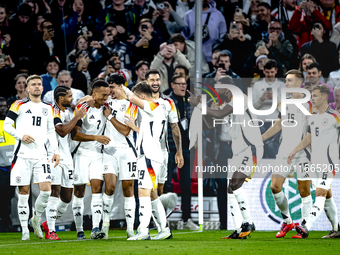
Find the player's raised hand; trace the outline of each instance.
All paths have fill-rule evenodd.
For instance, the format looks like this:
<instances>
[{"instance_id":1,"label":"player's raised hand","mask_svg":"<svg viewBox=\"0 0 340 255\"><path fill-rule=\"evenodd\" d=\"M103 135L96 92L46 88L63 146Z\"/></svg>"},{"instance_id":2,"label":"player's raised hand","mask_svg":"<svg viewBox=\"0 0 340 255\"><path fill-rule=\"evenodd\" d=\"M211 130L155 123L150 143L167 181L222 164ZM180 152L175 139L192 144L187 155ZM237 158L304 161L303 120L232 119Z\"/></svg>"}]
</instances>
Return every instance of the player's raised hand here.
<instances>
[{"instance_id":1,"label":"player's raised hand","mask_svg":"<svg viewBox=\"0 0 340 255\"><path fill-rule=\"evenodd\" d=\"M183 155L181 150L178 150L175 155L175 161L179 169L181 169L182 168L184 164L184 160Z\"/></svg>"},{"instance_id":2,"label":"player's raised hand","mask_svg":"<svg viewBox=\"0 0 340 255\"><path fill-rule=\"evenodd\" d=\"M197 97L188 90L186 91L189 93L190 97L188 98L188 102L194 106L197 106L201 101L201 96L197 89L195 87L195 91L199 94L198 95Z\"/></svg>"},{"instance_id":3,"label":"player's raised hand","mask_svg":"<svg viewBox=\"0 0 340 255\"><path fill-rule=\"evenodd\" d=\"M126 116L124 117L128 119L128 121L124 121L125 124L132 129L135 127L135 121L133 112L131 110L130 116Z\"/></svg>"},{"instance_id":4,"label":"player's raised hand","mask_svg":"<svg viewBox=\"0 0 340 255\"><path fill-rule=\"evenodd\" d=\"M96 141L105 145L110 144L108 143L112 140L108 137L103 135L98 135L100 136L96 136Z\"/></svg>"},{"instance_id":5,"label":"player's raised hand","mask_svg":"<svg viewBox=\"0 0 340 255\"><path fill-rule=\"evenodd\" d=\"M24 135L22 138L22 141L28 144L31 143L32 143L36 140L34 138L28 135Z\"/></svg>"},{"instance_id":6,"label":"player's raised hand","mask_svg":"<svg viewBox=\"0 0 340 255\"><path fill-rule=\"evenodd\" d=\"M108 117L111 113L111 108L107 106L105 106L103 110L103 113L105 117Z\"/></svg>"},{"instance_id":7,"label":"player's raised hand","mask_svg":"<svg viewBox=\"0 0 340 255\"><path fill-rule=\"evenodd\" d=\"M294 157L295 157L296 153L297 152L293 151L288 155L287 159L287 163L290 164L291 164Z\"/></svg>"},{"instance_id":8,"label":"player's raised hand","mask_svg":"<svg viewBox=\"0 0 340 255\"><path fill-rule=\"evenodd\" d=\"M60 156L58 154L54 154L52 158L52 163L55 162L54 168L55 167L59 164L60 160Z\"/></svg>"},{"instance_id":9,"label":"player's raised hand","mask_svg":"<svg viewBox=\"0 0 340 255\"><path fill-rule=\"evenodd\" d=\"M80 119L86 115L86 109L84 108L80 108L79 110L75 112L75 118Z\"/></svg>"}]
</instances>

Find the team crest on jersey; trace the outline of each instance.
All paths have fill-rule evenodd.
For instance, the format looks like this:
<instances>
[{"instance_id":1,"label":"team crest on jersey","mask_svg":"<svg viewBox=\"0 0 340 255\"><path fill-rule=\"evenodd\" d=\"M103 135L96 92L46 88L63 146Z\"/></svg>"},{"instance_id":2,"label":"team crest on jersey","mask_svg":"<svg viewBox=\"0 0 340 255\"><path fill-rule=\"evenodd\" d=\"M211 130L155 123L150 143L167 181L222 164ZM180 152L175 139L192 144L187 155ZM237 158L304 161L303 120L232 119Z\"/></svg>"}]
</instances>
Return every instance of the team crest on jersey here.
<instances>
[{"instance_id":1,"label":"team crest on jersey","mask_svg":"<svg viewBox=\"0 0 340 255\"><path fill-rule=\"evenodd\" d=\"M43 115L46 116L48 115L48 109L47 108L43 108L42 111Z\"/></svg>"},{"instance_id":2,"label":"team crest on jersey","mask_svg":"<svg viewBox=\"0 0 340 255\"><path fill-rule=\"evenodd\" d=\"M52 174L51 179L52 182L55 181L55 176L53 175Z\"/></svg>"},{"instance_id":3,"label":"team crest on jersey","mask_svg":"<svg viewBox=\"0 0 340 255\"><path fill-rule=\"evenodd\" d=\"M120 108L120 111L125 112L126 110L126 105L122 105Z\"/></svg>"},{"instance_id":4,"label":"team crest on jersey","mask_svg":"<svg viewBox=\"0 0 340 255\"><path fill-rule=\"evenodd\" d=\"M77 174L75 174L74 177L74 181L78 181L79 178Z\"/></svg>"},{"instance_id":5,"label":"team crest on jersey","mask_svg":"<svg viewBox=\"0 0 340 255\"><path fill-rule=\"evenodd\" d=\"M161 105L164 111L166 111L166 106L163 104Z\"/></svg>"},{"instance_id":6,"label":"team crest on jersey","mask_svg":"<svg viewBox=\"0 0 340 255\"><path fill-rule=\"evenodd\" d=\"M104 170L105 172L108 171L108 165L104 165Z\"/></svg>"},{"instance_id":7,"label":"team crest on jersey","mask_svg":"<svg viewBox=\"0 0 340 255\"><path fill-rule=\"evenodd\" d=\"M21 182L21 178L22 177L18 176L16 178L16 183L20 183Z\"/></svg>"},{"instance_id":8,"label":"team crest on jersey","mask_svg":"<svg viewBox=\"0 0 340 255\"><path fill-rule=\"evenodd\" d=\"M311 125L314 125L314 121L313 122L312 120Z\"/></svg>"},{"instance_id":9,"label":"team crest on jersey","mask_svg":"<svg viewBox=\"0 0 340 255\"><path fill-rule=\"evenodd\" d=\"M322 124L322 125L326 126L328 123L328 119L327 118L323 119Z\"/></svg>"}]
</instances>

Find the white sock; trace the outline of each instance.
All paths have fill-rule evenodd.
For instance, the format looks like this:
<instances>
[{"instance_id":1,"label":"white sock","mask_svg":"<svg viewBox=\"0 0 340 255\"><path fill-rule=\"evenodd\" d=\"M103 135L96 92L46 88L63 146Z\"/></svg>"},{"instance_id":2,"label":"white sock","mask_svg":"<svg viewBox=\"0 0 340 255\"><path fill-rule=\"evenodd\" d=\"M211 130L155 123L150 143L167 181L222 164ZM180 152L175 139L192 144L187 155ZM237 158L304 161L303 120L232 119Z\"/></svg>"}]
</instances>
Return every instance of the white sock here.
<instances>
[{"instance_id":1,"label":"white sock","mask_svg":"<svg viewBox=\"0 0 340 255\"><path fill-rule=\"evenodd\" d=\"M28 201L29 197L29 195L23 195L19 194L18 197L18 203L17 208L18 206L18 212L20 223L22 228L22 232L25 233L29 232L28 227L29 209Z\"/></svg>"},{"instance_id":2,"label":"white sock","mask_svg":"<svg viewBox=\"0 0 340 255\"><path fill-rule=\"evenodd\" d=\"M159 225L161 229L162 230L164 230L166 228L166 224L167 222L166 217L165 210L159 198L158 198L151 202L152 208L152 213L156 221Z\"/></svg>"},{"instance_id":3,"label":"white sock","mask_svg":"<svg viewBox=\"0 0 340 255\"><path fill-rule=\"evenodd\" d=\"M127 226L127 231L130 231L134 229L135 214L136 206L135 197L133 196L131 197L124 197L124 203L125 215Z\"/></svg>"},{"instance_id":4,"label":"white sock","mask_svg":"<svg viewBox=\"0 0 340 255\"><path fill-rule=\"evenodd\" d=\"M240 187L240 188L234 191L233 192L233 193L235 196L239 206L243 218L243 222L246 222L251 223L251 221L249 209L247 201L246 194L242 187Z\"/></svg>"},{"instance_id":5,"label":"white sock","mask_svg":"<svg viewBox=\"0 0 340 255\"><path fill-rule=\"evenodd\" d=\"M103 196L103 224L108 225L110 224L110 214L112 210L112 208L114 201L114 195L112 195L110 196L104 193Z\"/></svg>"},{"instance_id":6,"label":"white sock","mask_svg":"<svg viewBox=\"0 0 340 255\"><path fill-rule=\"evenodd\" d=\"M84 198L79 198L75 196L74 195L72 206L74 218L75 223L77 231L78 232L84 231L83 230L83 217L84 205L84 201L83 203Z\"/></svg>"},{"instance_id":7,"label":"white sock","mask_svg":"<svg viewBox=\"0 0 340 255\"><path fill-rule=\"evenodd\" d=\"M103 205L103 197L101 193L99 194L92 194L91 206L92 216L92 228L96 228L97 226L99 229L99 225L102 217Z\"/></svg>"},{"instance_id":8,"label":"white sock","mask_svg":"<svg viewBox=\"0 0 340 255\"><path fill-rule=\"evenodd\" d=\"M40 193L36 200L35 205L35 216L40 219L41 216L48 204L49 196L50 198L51 191L40 191ZM33 219L34 221L36 217L33 217Z\"/></svg>"},{"instance_id":9,"label":"white sock","mask_svg":"<svg viewBox=\"0 0 340 255\"><path fill-rule=\"evenodd\" d=\"M274 194L273 195L275 201L277 205L280 210L283 220L286 224L291 224L292 222L292 221L289 210L288 201L282 190L281 192Z\"/></svg>"},{"instance_id":10,"label":"white sock","mask_svg":"<svg viewBox=\"0 0 340 255\"><path fill-rule=\"evenodd\" d=\"M139 228L142 232L147 233L151 217L152 212L151 205L151 198L149 197L139 197L139 204L140 202L139 209L139 217L140 223Z\"/></svg>"},{"instance_id":11,"label":"white sock","mask_svg":"<svg viewBox=\"0 0 340 255\"><path fill-rule=\"evenodd\" d=\"M333 231L338 231L338 220L337 211L337 207L334 201L333 197L330 198L325 200L325 202L324 209L327 216L332 225L333 229Z\"/></svg>"},{"instance_id":12,"label":"white sock","mask_svg":"<svg viewBox=\"0 0 340 255\"><path fill-rule=\"evenodd\" d=\"M57 203L59 199L60 198L50 196L48 203L48 205L46 209L46 213L47 223L50 233L51 232L55 231L55 226L57 211Z\"/></svg>"},{"instance_id":13,"label":"white sock","mask_svg":"<svg viewBox=\"0 0 340 255\"><path fill-rule=\"evenodd\" d=\"M234 224L235 228L236 231L237 229L237 232L241 232L241 227L243 220L239 205L238 207L238 203L236 197L232 194L228 193L228 197L230 210Z\"/></svg>"},{"instance_id":14,"label":"white sock","mask_svg":"<svg viewBox=\"0 0 340 255\"><path fill-rule=\"evenodd\" d=\"M308 196L303 198L301 198L302 202L301 212L302 216L302 221L308 222L307 221L308 217L313 205L313 203L311 195Z\"/></svg>"},{"instance_id":15,"label":"white sock","mask_svg":"<svg viewBox=\"0 0 340 255\"><path fill-rule=\"evenodd\" d=\"M60 198L57 205L57 212L56 219L59 219L66 211L68 207L69 203L66 203L61 200Z\"/></svg>"},{"instance_id":16,"label":"white sock","mask_svg":"<svg viewBox=\"0 0 340 255\"><path fill-rule=\"evenodd\" d=\"M315 222L320 215L324 208L326 198L324 197L318 196L317 198L316 196L315 202L312 208L310 213L306 224L305 224L308 230L312 227Z\"/></svg>"}]
</instances>

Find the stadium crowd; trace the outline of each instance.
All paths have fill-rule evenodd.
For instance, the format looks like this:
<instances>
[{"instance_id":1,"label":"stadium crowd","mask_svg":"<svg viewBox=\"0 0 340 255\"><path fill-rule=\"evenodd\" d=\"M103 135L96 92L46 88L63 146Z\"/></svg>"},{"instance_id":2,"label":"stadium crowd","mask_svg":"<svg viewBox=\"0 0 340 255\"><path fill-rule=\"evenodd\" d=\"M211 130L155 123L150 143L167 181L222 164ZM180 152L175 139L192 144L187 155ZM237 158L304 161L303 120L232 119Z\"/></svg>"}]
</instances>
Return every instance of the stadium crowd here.
<instances>
[{"instance_id":1,"label":"stadium crowd","mask_svg":"<svg viewBox=\"0 0 340 255\"><path fill-rule=\"evenodd\" d=\"M137 84L146 80L145 74L150 70L157 70L160 77L160 92L170 97L176 104L179 120L188 119L187 127L180 125L184 165L179 171L180 192L182 199L183 222L192 224L187 228L198 229L190 218L192 165L188 163L195 153L196 143L189 140L189 129L192 110L188 101L189 95L186 90L195 87L195 0L98 0L2 0L0 6L0 106L2 123L12 102L29 96L25 88L26 77L33 74L41 75L43 85L42 100L50 104L54 103L54 91L60 84L71 88L74 99L69 110L73 112L79 99L91 94L91 84L95 78L108 78L113 74L124 76L124 86L132 89ZM290 69L299 69L305 77L303 86L310 91L317 85L326 85L330 91L328 101L331 108L340 110L340 66L339 62L340 28L340 5L338 0L203 0L203 39L202 70L204 87L208 89L225 76L230 76L245 94L250 86L253 90L253 101L255 109L268 110L272 104L272 89L285 87L284 76ZM205 159L206 164L227 164L227 160L232 157L232 139L225 127L213 131L204 129ZM14 189L9 187L10 166L6 152L14 147L14 142L3 135L1 143L12 141L0 146L0 189L5 196L1 196L0 203L7 205L0 215L1 231L11 231L10 210ZM227 229L227 181L223 179L206 179L204 189L205 195L217 196L221 229ZM177 175L175 158L176 148L169 122L168 141L169 145L168 178L164 185L164 193L172 192L172 176ZM264 142L264 158L275 158L280 147L281 131ZM259 116L265 122L261 129L261 134L265 133L273 123L266 119L276 119L279 113L278 109L270 116Z\"/></svg>"}]
</instances>

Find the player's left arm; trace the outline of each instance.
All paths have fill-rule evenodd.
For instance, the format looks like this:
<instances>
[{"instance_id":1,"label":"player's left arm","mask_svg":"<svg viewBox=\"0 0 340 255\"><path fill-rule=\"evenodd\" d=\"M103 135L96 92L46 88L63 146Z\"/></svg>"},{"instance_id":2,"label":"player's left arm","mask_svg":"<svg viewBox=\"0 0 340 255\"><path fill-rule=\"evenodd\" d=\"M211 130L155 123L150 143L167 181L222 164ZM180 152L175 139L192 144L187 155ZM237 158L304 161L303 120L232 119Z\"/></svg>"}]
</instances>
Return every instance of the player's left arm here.
<instances>
[{"instance_id":1,"label":"player's left arm","mask_svg":"<svg viewBox=\"0 0 340 255\"><path fill-rule=\"evenodd\" d=\"M120 133L125 136L129 135L131 128L129 126L125 125L120 122L111 114L112 110L110 107L106 106L105 105L103 112L105 116L117 130Z\"/></svg>"},{"instance_id":2,"label":"player's left arm","mask_svg":"<svg viewBox=\"0 0 340 255\"><path fill-rule=\"evenodd\" d=\"M135 105L142 109L144 109L144 100L141 99L132 92L127 87L123 86L123 88L128 100Z\"/></svg>"},{"instance_id":3,"label":"player's left arm","mask_svg":"<svg viewBox=\"0 0 340 255\"><path fill-rule=\"evenodd\" d=\"M304 138L292 152L288 155L287 162L289 164L291 164L293 158L295 157L296 153L302 150L307 147L307 146L311 144L311 135L310 130L309 130Z\"/></svg>"},{"instance_id":4,"label":"player's left arm","mask_svg":"<svg viewBox=\"0 0 340 255\"><path fill-rule=\"evenodd\" d=\"M175 161L178 166L179 170L180 169L182 168L184 164L184 160L182 150L182 142L180 130L177 122L175 123L170 123L170 124L172 131L173 138L176 146L177 151L175 155Z\"/></svg>"},{"instance_id":5,"label":"player's left arm","mask_svg":"<svg viewBox=\"0 0 340 255\"><path fill-rule=\"evenodd\" d=\"M52 163L55 162L54 168L55 167L59 164L60 158L59 153L58 144L55 132L53 115L53 109L51 105L51 114L48 115L47 122L47 137L49 141L53 154L54 154L52 158Z\"/></svg>"}]
</instances>

